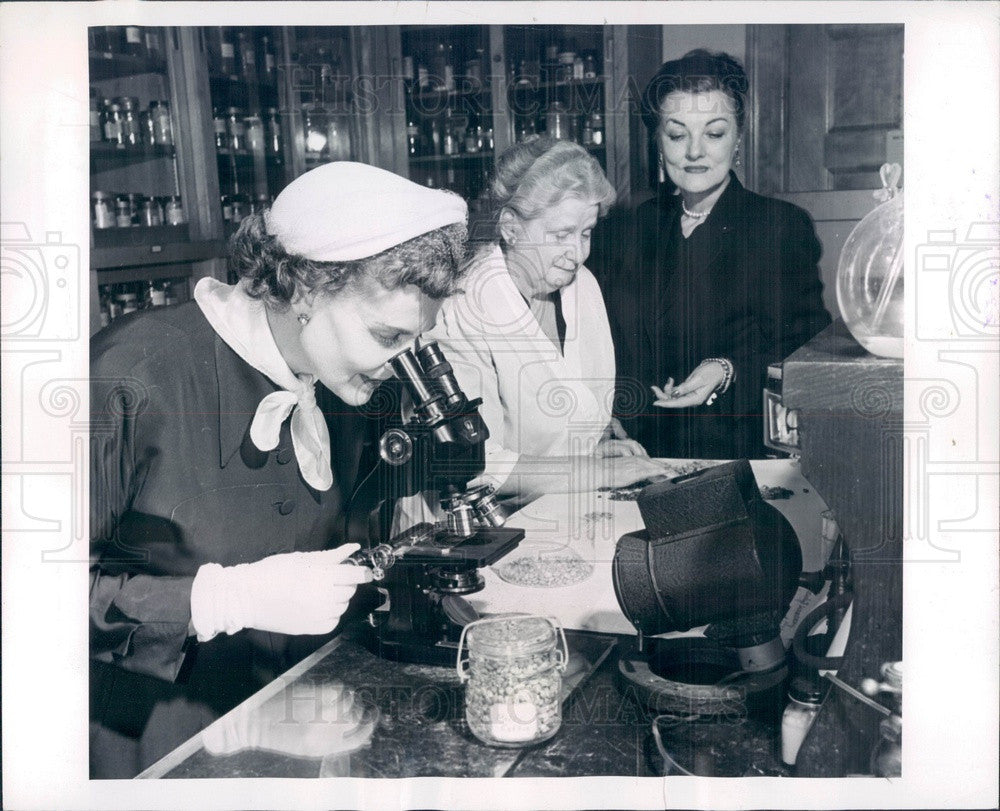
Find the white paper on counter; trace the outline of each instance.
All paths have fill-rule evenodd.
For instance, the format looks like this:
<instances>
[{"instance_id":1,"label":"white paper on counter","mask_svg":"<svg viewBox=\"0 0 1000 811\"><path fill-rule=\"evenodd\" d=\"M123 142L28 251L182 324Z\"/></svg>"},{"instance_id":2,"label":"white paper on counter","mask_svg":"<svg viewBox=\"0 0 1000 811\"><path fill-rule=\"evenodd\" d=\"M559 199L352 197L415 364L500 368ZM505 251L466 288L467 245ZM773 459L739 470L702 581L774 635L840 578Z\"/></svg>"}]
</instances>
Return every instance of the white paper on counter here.
<instances>
[{"instance_id":1,"label":"white paper on counter","mask_svg":"<svg viewBox=\"0 0 1000 811\"><path fill-rule=\"evenodd\" d=\"M637 503L633 501L615 501L602 492L551 494L539 498L510 517L506 526L525 530L525 540L507 558L515 558L534 543L564 545L595 566L588 579L570 586L543 588L515 585L504 581L490 568L482 570L486 584L484 590L466 599L481 613L524 612L554 617L565 627L611 633L634 634L635 630L622 613L614 593L611 574L611 566L617 542L622 535L644 528ZM803 477L797 459L750 460L758 486L782 487L794 492L790 498L768 501L789 519L799 539L802 550L804 571L816 571L823 566L821 542L821 514L827 507L814 487ZM689 460L664 460L679 465L689 464Z\"/></svg>"}]
</instances>

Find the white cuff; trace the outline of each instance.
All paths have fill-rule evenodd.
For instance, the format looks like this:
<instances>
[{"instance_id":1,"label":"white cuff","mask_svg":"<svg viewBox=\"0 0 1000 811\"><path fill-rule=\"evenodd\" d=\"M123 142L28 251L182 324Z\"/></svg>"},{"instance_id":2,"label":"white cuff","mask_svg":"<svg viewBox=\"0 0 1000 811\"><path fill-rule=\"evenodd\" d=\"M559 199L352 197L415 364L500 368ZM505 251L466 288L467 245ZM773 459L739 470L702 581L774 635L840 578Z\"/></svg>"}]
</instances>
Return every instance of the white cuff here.
<instances>
[{"instance_id":1,"label":"white cuff","mask_svg":"<svg viewBox=\"0 0 1000 811\"><path fill-rule=\"evenodd\" d=\"M244 627L239 621L238 600L226 568L216 563L209 563L201 566L195 576L191 592L191 624L195 631L199 642L207 642L223 631L232 635Z\"/></svg>"}]
</instances>

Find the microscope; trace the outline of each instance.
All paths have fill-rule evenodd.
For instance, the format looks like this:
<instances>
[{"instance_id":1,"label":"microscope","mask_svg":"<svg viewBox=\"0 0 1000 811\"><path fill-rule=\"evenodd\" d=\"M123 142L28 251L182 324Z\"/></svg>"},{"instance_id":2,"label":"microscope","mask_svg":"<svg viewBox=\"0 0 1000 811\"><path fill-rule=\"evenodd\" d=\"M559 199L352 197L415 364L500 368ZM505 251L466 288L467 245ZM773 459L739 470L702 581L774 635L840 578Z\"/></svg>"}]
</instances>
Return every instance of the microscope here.
<instances>
[{"instance_id":1,"label":"microscope","mask_svg":"<svg viewBox=\"0 0 1000 811\"><path fill-rule=\"evenodd\" d=\"M349 561L371 567L377 588L389 602L368 614L363 640L374 653L391 660L454 666L462 627L477 618L477 612L462 597L482 590L485 583L478 569L493 564L517 546L525 532L503 527L506 518L490 485L470 487L468 483L484 471L486 441L490 432L478 412L481 399L469 400L459 386L452 369L436 342L422 342L389 360L397 379L388 384L408 402L405 410L395 404L380 416L376 459L353 495L350 513L358 512L367 526L357 539L364 546ZM383 511L401 497L429 491L437 493L444 520L416 525L388 541L377 542L388 535L390 523Z\"/></svg>"}]
</instances>

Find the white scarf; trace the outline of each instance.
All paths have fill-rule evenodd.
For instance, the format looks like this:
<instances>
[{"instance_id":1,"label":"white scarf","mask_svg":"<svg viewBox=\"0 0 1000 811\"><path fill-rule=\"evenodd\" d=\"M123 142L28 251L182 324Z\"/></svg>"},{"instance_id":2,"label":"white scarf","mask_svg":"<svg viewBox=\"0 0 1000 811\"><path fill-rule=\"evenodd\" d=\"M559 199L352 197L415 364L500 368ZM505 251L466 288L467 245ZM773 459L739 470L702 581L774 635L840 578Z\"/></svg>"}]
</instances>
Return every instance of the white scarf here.
<instances>
[{"instance_id":1,"label":"white scarf","mask_svg":"<svg viewBox=\"0 0 1000 811\"><path fill-rule=\"evenodd\" d=\"M296 458L305 481L316 490L325 491L332 486L329 431L315 398L315 377L311 375L295 375L282 356L272 335L263 303L247 295L243 281L232 287L207 276L198 282L194 291L194 298L212 327L227 345L246 362L282 389L265 396L258 405L250 429L250 437L256 447L263 451L271 451L278 446L281 426L291 413L290 431Z\"/></svg>"}]
</instances>

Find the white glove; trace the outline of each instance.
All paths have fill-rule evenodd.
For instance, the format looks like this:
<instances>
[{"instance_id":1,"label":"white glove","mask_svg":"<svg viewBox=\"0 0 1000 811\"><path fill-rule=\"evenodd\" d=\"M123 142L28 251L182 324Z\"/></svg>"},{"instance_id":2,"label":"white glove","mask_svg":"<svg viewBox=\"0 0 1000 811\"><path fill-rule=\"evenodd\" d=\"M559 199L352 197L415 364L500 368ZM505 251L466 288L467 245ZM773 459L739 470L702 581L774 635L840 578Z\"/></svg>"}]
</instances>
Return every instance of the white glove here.
<instances>
[{"instance_id":1,"label":"white glove","mask_svg":"<svg viewBox=\"0 0 1000 811\"><path fill-rule=\"evenodd\" d=\"M359 583L371 582L371 571L366 567L342 563L346 558L361 548L356 544L346 544L332 550L313 552L296 552L274 555L256 562L227 567L212 563L201 566L194 579L191 596L191 623L200 641L205 642L222 632L233 634L245 628L289 634L325 634L334 629Z\"/></svg>"}]
</instances>

